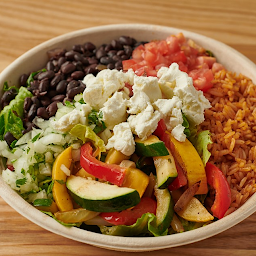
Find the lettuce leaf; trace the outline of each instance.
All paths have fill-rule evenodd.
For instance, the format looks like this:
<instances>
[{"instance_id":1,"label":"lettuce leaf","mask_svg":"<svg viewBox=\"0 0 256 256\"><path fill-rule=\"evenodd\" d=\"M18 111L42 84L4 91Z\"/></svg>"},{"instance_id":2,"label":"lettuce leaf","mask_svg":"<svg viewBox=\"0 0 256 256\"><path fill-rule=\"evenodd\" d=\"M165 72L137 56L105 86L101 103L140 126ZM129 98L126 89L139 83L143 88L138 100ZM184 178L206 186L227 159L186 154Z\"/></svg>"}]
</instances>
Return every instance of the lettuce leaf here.
<instances>
[{"instance_id":1,"label":"lettuce leaf","mask_svg":"<svg viewBox=\"0 0 256 256\"><path fill-rule=\"evenodd\" d=\"M77 124L70 130L70 134L82 140L84 144L88 140L92 142L95 147L100 149L101 152L106 152L104 141L88 126L80 124Z\"/></svg>"},{"instance_id":2,"label":"lettuce leaf","mask_svg":"<svg viewBox=\"0 0 256 256\"><path fill-rule=\"evenodd\" d=\"M23 135L22 132L24 130L22 118L23 118L23 107L24 101L26 97L33 97L32 93L28 91L25 87L20 87L19 91L15 98L15 99L12 100L8 106L4 107L0 114L0 140L3 140L5 134L8 132L12 133L13 136L17 139L18 139Z\"/></svg>"},{"instance_id":3,"label":"lettuce leaf","mask_svg":"<svg viewBox=\"0 0 256 256\"><path fill-rule=\"evenodd\" d=\"M193 138L190 138L191 141L194 146L199 154L202 160L204 165L207 163L211 155L211 153L207 150L209 144L213 144L212 143L210 135L210 131L208 129L197 134L198 135Z\"/></svg>"},{"instance_id":4,"label":"lettuce leaf","mask_svg":"<svg viewBox=\"0 0 256 256\"><path fill-rule=\"evenodd\" d=\"M158 236L167 235L168 230L167 230L162 233L160 233L160 232L156 225L156 217L154 214L150 213L144 213L141 218L138 218L136 222L132 225L128 226L124 225L110 226L112 227L106 226L100 226L101 233L106 235L121 236L129 237L136 236L145 236L149 235Z\"/></svg>"}]
</instances>

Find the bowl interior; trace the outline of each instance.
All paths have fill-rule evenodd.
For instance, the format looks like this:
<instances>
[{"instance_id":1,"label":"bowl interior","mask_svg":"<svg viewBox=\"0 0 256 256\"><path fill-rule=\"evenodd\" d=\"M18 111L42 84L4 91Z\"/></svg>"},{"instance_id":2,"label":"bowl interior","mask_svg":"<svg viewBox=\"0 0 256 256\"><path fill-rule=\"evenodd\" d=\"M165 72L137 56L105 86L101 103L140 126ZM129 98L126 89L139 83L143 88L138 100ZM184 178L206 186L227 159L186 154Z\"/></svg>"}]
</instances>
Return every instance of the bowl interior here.
<instances>
[{"instance_id":1,"label":"bowl interior","mask_svg":"<svg viewBox=\"0 0 256 256\"><path fill-rule=\"evenodd\" d=\"M183 32L185 36L192 39L200 45L207 49L211 50L220 62L229 70L244 74L256 82L256 66L251 61L235 50L222 43L204 36L194 33L175 28L143 24L124 24L120 25L111 25L86 29L73 32L50 40L32 49L20 57L4 70L0 75L0 92L6 80L10 86L16 84L21 74L38 70L44 67L47 61L46 51L55 48L62 48L71 49L72 45L77 44L82 44L88 41L92 42L96 45L109 42L113 39L123 35L128 35L135 38L140 41L148 41L158 39L163 39L172 34ZM139 238L133 237L129 238L123 237L113 237L95 233L75 228L68 228L61 225L51 218L36 209L24 200L6 184L5 184L0 175L0 194L3 199L18 212L36 224L50 231L68 238L96 246L109 249L123 251L149 251L178 246L183 245L201 240L217 234L235 225L243 220L256 211L256 195L253 195L246 203L233 213L220 220L209 225L198 229L180 234L176 234L162 237L143 237ZM4 168L0 167L0 174Z\"/></svg>"}]
</instances>

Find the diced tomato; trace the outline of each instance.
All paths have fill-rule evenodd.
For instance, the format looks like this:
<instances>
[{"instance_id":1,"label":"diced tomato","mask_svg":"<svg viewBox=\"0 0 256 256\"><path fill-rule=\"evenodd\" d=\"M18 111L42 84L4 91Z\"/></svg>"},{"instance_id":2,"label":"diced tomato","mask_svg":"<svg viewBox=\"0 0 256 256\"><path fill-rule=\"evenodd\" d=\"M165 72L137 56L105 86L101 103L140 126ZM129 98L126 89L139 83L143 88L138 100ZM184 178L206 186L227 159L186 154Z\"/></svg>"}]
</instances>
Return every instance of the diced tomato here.
<instances>
[{"instance_id":1,"label":"diced tomato","mask_svg":"<svg viewBox=\"0 0 256 256\"><path fill-rule=\"evenodd\" d=\"M175 62L177 63L179 62L186 63L187 59L186 55L185 55L184 51L178 51L178 52L171 54L170 58L171 62Z\"/></svg>"},{"instance_id":2,"label":"diced tomato","mask_svg":"<svg viewBox=\"0 0 256 256\"><path fill-rule=\"evenodd\" d=\"M203 68L193 70L189 72L189 76L192 77L192 78L194 82L194 86L197 90L201 90L204 92L205 92L213 86L212 82L214 78L212 70L206 67L201 67Z\"/></svg>"},{"instance_id":3,"label":"diced tomato","mask_svg":"<svg viewBox=\"0 0 256 256\"><path fill-rule=\"evenodd\" d=\"M128 59L130 60L126 60L122 61L123 69L125 71L129 70L131 68L133 68L131 67L137 63L138 62L133 59Z\"/></svg>"},{"instance_id":4,"label":"diced tomato","mask_svg":"<svg viewBox=\"0 0 256 256\"><path fill-rule=\"evenodd\" d=\"M215 57L205 56L200 56L196 58L196 64L200 66L204 64L207 64L208 66L208 68L212 68L213 64L216 62L216 58Z\"/></svg>"},{"instance_id":5,"label":"diced tomato","mask_svg":"<svg viewBox=\"0 0 256 256\"><path fill-rule=\"evenodd\" d=\"M156 214L156 209L157 205L156 201L151 198L147 197L143 197L138 205L131 209L125 210L120 212L102 213L100 215L103 219L110 223L114 225L130 225L134 224L137 220L139 218L145 213L151 213Z\"/></svg>"},{"instance_id":6,"label":"diced tomato","mask_svg":"<svg viewBox=\"0 0 256 256\"><path fill-rule=\"evenodd\" d=\"M212 71L214 75L215 73L220 71L221 70L225 69L223 65L219 63L215 62L212 67Z\"/></svg>"},{"instance_id":7,"label":"diced tomato","mask_svg":"<svg viewBox=\"0 0 256 256\"><path fill-rule=\"evenodd\" d=\"M180 50L179 39L175 36L170 36L166 38L166 42L167 42L170 53L174 53Z\"/></svg>"},{"instance_id":8,"label":"diced tomato","mask_svg":"<svg viewBox=\"0 0 256 256\"><path fill-rule=\"evenodd\" d=\"M132 54L132 58L136 60L143 60L144 56L143 56L145 49L144 45L139 45L139 46L135 48Z\"/></svg>"}]
</instances>

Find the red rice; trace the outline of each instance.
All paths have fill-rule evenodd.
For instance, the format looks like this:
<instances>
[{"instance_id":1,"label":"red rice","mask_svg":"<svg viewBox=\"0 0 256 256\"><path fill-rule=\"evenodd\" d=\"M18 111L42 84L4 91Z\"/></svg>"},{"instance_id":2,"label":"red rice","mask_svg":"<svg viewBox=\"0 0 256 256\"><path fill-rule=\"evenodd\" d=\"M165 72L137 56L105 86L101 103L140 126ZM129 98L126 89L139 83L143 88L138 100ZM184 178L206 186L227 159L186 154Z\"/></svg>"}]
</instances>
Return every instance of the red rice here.
<instances>
[{"instance_id":1,"label":"red rice","mask_svg":"<svg viewBox=\"0 0 256 256\"><path fill-rule=\"evenodd\" d=\"M211 103L212 107L205 111L205 120L200 126L200 130L210 130L212 138L213 144L209 145L209 149L212 155L210 161L214 162L222 171L226 177L231 189L231 197L232 201L229 209L226 214L229 214L242 205L252 194L256 192L256 107L256 86L245 76L223 70L215 74L215 78L213 82L213 87L205 95Z\"/></svg>"}]
</instances>

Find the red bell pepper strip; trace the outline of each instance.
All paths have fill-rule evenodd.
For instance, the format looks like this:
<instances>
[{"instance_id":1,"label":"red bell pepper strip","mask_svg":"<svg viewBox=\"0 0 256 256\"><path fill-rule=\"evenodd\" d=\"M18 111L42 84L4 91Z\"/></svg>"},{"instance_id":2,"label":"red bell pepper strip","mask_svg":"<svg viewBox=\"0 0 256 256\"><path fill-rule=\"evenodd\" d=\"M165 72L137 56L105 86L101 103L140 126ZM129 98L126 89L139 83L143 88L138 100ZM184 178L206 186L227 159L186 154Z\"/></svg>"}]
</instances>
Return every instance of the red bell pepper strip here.
<instances>
[{"instance_id":1,"label":"red bell pepper strip","mask_svg":"<svg viewBox=\"0 0 256 256\"><path fill-rule=\"evenodd\" d=\"M161 139L167 129L165 122L162 118L158 123L158 125L156 129L153 134L157 136L161 141L163 139Z\"/></svg>"},{"instance_id":2,"label":"red bell pepper strip","mask_svg":"<svg viewBox=\"0 0 256 256\"><path fill-rule=\"evenodd\" d=\"M126 171L126 168L123 168L118 165L105 163L98 160L92 155L93 148L91 146L89 142L84 144L81 148L80 159L80 163L81 167L85 169L88 173L96 177L105 181L107 181L118 186L121 186L124 180Z\"/></svg>"},{"instance_id":3,"label":"red bell pepper strip","mask_svg":"<svg viewBox=\"0 0 256 256\"><path fill-rule=\"evenodd\" d=\"M155 200L151 198L147 197L141 198L140 203L133 208L131 209L124 210L120 212L114 212L110 213L106 212L100 214L101 217L108 222L114 225L130 225L134 224L137 220L139 218L145 213L151 213L156 214L156 210L157 204Z\"/></svg>"},{"instance_id":4,"label":"red bell pepper strip","mask_svg":"<svg viewBox=\"0 0 256 256\"><path fill-rule=\"evenodd\" d=\"M225 176L224 175L220 169L214 165L210 163L207 163L205 169L207 177L207 183L212 187L215 189L215 199L213 204L211 208L212 214L219 219L223 218L231 203L231 193L230 188Z\"/></svg>"},{"instance_id":5,"label":"red bell pepper strip","mask_svg":"<svg viewBox=\"0 0 256 256\"><path fill-rule=\"evenodd\" d=\"M169 190L172 191L180 188L186 185L187 185L187 178L185 174L184 173L184 172L181 167L176 161L175 163L178 175L168 187Z\"/></svg>"}]
</instances>

